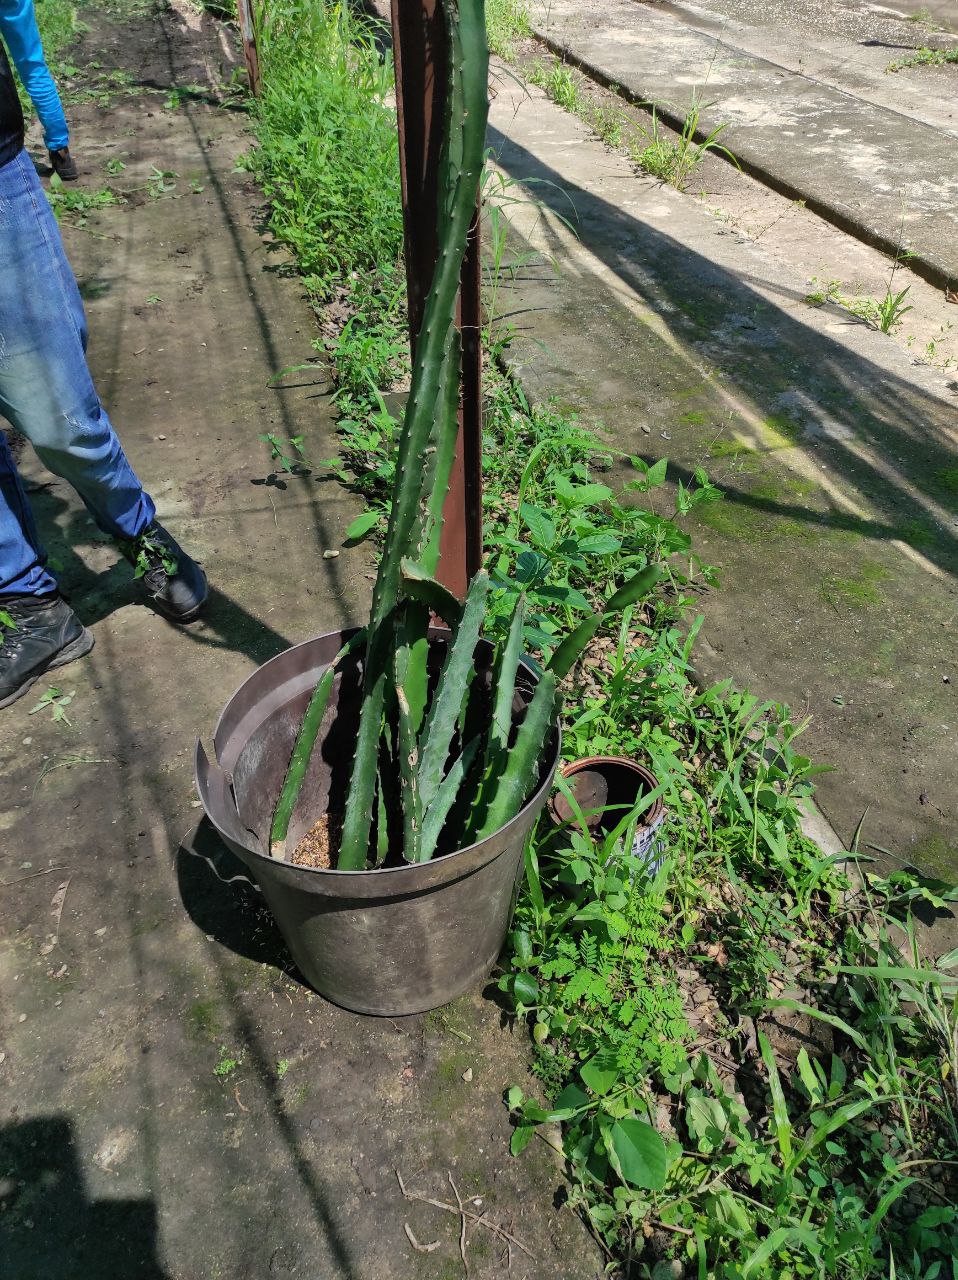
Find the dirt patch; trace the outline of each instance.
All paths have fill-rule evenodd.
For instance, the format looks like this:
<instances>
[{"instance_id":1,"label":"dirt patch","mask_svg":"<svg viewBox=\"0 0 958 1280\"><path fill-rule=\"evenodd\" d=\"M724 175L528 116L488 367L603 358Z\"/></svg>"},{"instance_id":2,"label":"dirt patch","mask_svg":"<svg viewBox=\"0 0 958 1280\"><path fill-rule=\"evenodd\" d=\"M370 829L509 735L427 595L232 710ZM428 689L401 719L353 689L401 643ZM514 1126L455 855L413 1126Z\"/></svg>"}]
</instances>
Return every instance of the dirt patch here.
<instances>
[{"instance_id":1,"label":"dirt patch","mask_svg":"<svg viewBox=\"0 0 958 1280\"><path fill-rule=\"evenodd\" d=\"M340 843L343 820L342 815L334 814L325 814L302 836L296 846L291 860L294 865L320 869L329 869L333 863L333 855L337 852Z\"/></svg>"}]
</instances>

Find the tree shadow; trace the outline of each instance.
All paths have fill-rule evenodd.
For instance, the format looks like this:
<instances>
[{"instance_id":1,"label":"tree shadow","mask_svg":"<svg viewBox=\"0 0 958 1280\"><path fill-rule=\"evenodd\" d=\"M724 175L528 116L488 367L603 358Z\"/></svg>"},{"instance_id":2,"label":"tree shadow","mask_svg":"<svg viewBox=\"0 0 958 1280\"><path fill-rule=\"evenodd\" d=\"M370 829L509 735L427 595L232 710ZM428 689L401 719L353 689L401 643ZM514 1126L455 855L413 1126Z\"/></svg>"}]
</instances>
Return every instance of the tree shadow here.
<instances>
[{"instance_id":1,"label":"tree shadow","mask_svg":"<svg viewBox=\"0 0 958 1280\"><path fill-rule=\"evenodd\" d=\"M944 400L806 323L761 293L770 287L751 274L736 272L682 244L662 230L573 181L492 127L489 133L499 167L522 183L533 182L537 201L550 216L569 220L569 201L574 205L576 229L588 252L654 312L667 329L675 347L688 352L688 361L706 396L709 384L700 371L703 360L714 369L716 396L729 387L769 429L767 445L748 452L771 455L804 444L810 456L868 502L870 513L860 517L825 492L806 505L763 495L759 482L750 487L743 476L719 479L726 500L806 525L905 542L946 573L958 575L958 458L954 433L942 425ZM588 260L571 263L557 231L550 231L550 218L540 222L552 239L546 250L563 257L565 275L591 275ZM653 349L662 342L650 332L648 380L656 395L663 389ZM770 291L793 303L801 301L793 292L772 286Z\"/></svg>"},{"instance_id":2,"label":"tree shadow","mask_svg":"<svg viewBox=\"0 0 958 1280\"><path fill-rule=\"evenodd\" d=\"M91 1199L86 1190L72 1124L68 1117L57 1115L29 1119L0 1127L0 1213L4 1227L0 1236L0 1275L18 1280L173 1280L157 1258L157 1209L152 1199Z\"/></svg>"}]
</instances>

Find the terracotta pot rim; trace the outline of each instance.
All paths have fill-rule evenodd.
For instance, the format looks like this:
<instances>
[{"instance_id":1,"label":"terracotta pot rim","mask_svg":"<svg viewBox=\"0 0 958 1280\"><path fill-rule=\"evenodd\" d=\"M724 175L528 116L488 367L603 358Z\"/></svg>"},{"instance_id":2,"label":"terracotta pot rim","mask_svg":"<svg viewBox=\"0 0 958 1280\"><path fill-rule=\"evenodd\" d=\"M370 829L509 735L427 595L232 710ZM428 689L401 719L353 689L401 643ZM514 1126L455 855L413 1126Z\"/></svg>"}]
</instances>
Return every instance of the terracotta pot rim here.
<instances>
[{"instance_id":1,"label":"terracotta pot rim","mask_svg":"<svg viewBox=\"0 0 958 1280\"><path fill-rule=\"evenodd\" d=\"M659 781L652 771L646 766L633 759L619 756L595 755L563 763L558 770L562 777L567 779L579 773L605 765L614 765L623 767L638 775L645 785L645 791L653 790L659 785ZM660 795L653 803L650 810L642 815L637 830L647 830L658 826L665 817L665 807L663 799ZM549 804L549 808L554 817L558 818L554 808L553 798Z\"/></svg>"}]
</instances>

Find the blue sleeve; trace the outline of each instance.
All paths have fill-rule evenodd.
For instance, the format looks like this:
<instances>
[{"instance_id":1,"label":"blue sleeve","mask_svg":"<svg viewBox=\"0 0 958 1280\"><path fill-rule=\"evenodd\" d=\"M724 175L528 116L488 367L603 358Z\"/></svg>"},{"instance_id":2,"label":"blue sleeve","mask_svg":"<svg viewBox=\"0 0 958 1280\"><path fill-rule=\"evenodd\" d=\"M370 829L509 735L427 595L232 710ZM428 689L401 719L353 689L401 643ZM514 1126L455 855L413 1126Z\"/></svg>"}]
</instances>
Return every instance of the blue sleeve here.
<instances>
[{"instance_id":1,"label":"blue sleeve","mask_svg":"<svg viewBox=\"0 0 958 1280\"><path fill-rule=\"evenodd\" d=\"M68 145L69 137L66 120L57 90L45 61L32 0L0 0L0 31L25 89L32 101L43 128L45 142L48 149L55 150Z\"/></svg>"}]
</instances>

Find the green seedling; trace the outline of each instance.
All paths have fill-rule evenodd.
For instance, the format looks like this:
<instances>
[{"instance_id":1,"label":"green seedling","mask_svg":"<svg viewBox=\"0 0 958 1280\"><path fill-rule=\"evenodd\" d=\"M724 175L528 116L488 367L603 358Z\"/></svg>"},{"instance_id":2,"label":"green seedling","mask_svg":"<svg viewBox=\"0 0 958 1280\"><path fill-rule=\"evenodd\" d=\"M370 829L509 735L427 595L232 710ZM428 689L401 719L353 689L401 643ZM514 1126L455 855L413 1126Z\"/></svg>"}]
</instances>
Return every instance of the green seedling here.
<instances>
[{"instance_id":1,"label":"green seedling","mask_svg":"<svg viewBox=\"0 0 958 1280\"><path fill-rule=\"evenodd\" d=\"M221 1046L219 1059L213 1068L213 1074L219 1079L226 1082L242 1064L242 1055L234 1056L226 1046Z\"/></svg>"},{"instance_id":2,"label":"green seedling","mask_svg":"<svg viewBox=\"0 0 958 1280\"><path fill-rule=\"evenodd\" d=\"M28 714L33 715L47 709L51 711L51 721L60 722L72 727L72 723L66 714L66 710L71 704L75 696L75 690L65 694L58 687L50 687L44 693L36 704L29 710Z\"/></svg>"},{"instance_id":3,"label":"green seedling","mask_svg":"<svg viewBox=\"0 0 958 1280\"><path fill-rule=\"evenodd\" d=\"M673 138L666 133L659 119L657 106L653 105L650 128L640 130L641 140L632 144L630 149L634 162L646 172L683 191L690 177L710 152L721 154L738 168L738 162L732 152L717 141L728 125L723 123L715 127L699 140L701 113L713 104L702 103L694 96L686 113L677 137Z\"/></svg>"},{"instance_id":4,"label":"green seedling","mask_svg":"<svg viewBox=\"0 0 958 1280\"><path fill-rule=\"evenodd\" d=\"M283 439L273 432L260 434L257 438L269 445L271 461L277 462L281 470L287 474L294 475L307 473L310 465L304 442L304 435L293 436ZM295 456L287 452L287 444L294 450Z\"/></svg>"}]
</instances>

